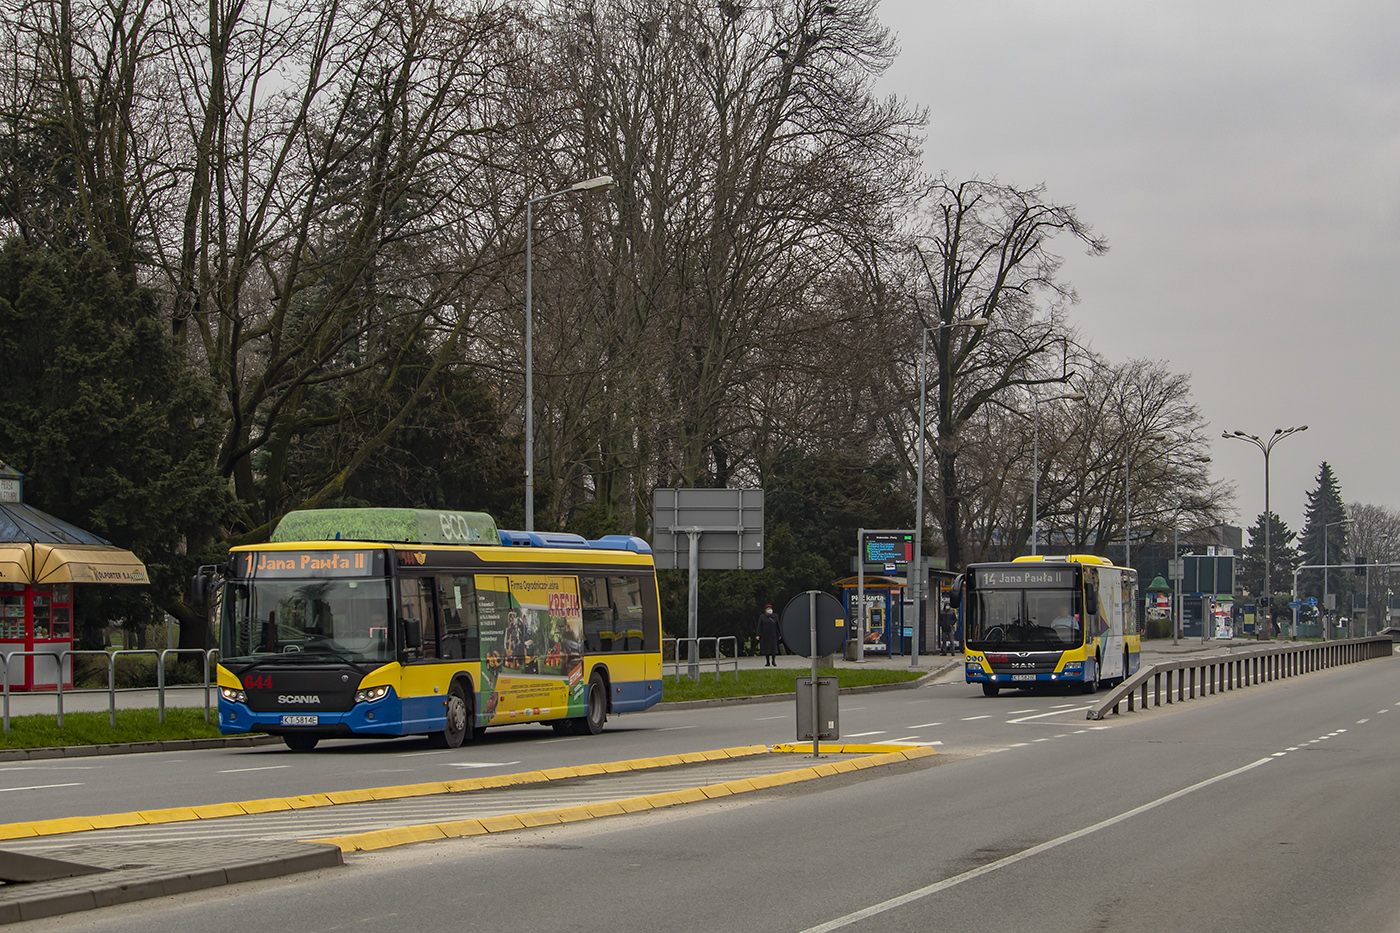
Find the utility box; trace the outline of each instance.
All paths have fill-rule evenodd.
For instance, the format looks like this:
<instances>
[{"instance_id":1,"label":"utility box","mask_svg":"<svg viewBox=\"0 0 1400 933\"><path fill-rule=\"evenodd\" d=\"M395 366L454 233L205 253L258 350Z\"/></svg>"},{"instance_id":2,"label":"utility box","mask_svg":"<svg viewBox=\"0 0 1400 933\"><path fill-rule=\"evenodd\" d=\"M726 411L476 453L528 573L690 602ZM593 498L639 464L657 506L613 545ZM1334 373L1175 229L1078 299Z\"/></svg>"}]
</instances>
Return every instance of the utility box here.
<instances>
[{"instance_id":1,"label":"utility box","mask_svg":"<svg viewBox=\"0 0 1400 933\"><path fill-rule=\"evenodd\" d=\"M798 677L796 681L797 725L797 737L798 741L829 740L839 738L839 698L838 679L834 677L816 677L816 710L819 727L817 734L813 736L812 721L813 706L812 701L813 677Z\"/></svg>"}]
</instances>

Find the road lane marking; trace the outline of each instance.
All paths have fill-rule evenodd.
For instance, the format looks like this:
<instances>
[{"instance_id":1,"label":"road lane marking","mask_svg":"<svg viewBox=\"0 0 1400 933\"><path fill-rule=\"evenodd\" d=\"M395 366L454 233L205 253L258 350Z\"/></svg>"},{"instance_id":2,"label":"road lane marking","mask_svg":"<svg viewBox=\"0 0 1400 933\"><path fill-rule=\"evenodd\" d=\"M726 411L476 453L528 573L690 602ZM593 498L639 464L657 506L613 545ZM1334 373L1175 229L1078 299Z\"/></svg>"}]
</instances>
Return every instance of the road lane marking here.
<instances>
[{"instance_id":1,"label":"road lane marking","mask_svg":"<svg viewBox=\"0 0 1400 933\"><path fill-rule=\"evenodd\" d=\"M1009 712L1008 715L1019 715L1021 714L1038 712L1040 708L1033 708L1029 709L1019 710Z\"/></svg>"},{"instance_id":2,"label":"road lane marking","mask_svg":"<svg viewBox=\"0 0 1400 933\"><path fill-rule=\"evenodd\" d=\"M282 769L290 768L290 765L276 765L272 766L265 766L223 770L215 772L221 774L227 774L251 772Z\"/></svg>"},{"instance_id":3,"label":"road lane marking","mask_svg":"<svg viewBox=\"0 0 1400 933\"><path fill-rule=\"evenodd\" d=\"M1364 724L1368 722L1369 722L1369 718L1364 718L1357 721L1357 724Z\"/></svg>"},{"instance_id":4,"label":"road lane marking","mask_svg":"<svg viewBox=\"0 0 1400 933\"><path fill-rule=\"evenodd\" d=\"M829 933L916 901L1007 867L1113 826L1195 792L1250 771L1276 759L1267 757L1177 791L1087 827L1080 829L979 867L822 924L805 929L800 933Z\"/></svg>"},{"instance_id":5,"label":"road lane marking","mask_svg":"<svg viewBox=\"0 0 1400 933\"><path fill-rule=\"evenodd\" d=\"M783 715L785 716L775 716L755 718L753 721L759 722L776 720L783 719L789 719L789 716Z\"/></svg>"},{"instance_id":6,"label":"road lane marking","mask_svg":"<svg viewBox=\"0 0 1400 933\"><path fill-rule=\"evenodd\" d=\"M45 785L39 785L19 787L0 788L0 792L49 789L78 786L84 786L81 781L76 783L65 783Z\"/></svg>"},{"instance_id":7,"label":"road lane marking","mask_svg":"<svg viewBox=\"0 0 1400 933\"><path fill-rule=\"evenodd\" d=\"M961 721L968 722L979 720L992 718L992 714L985 714L976 716L963 718Z\"/></svg>"},{"instance_id":8,"label":"road lane marking","mask_svg":"<svg viewBox=\"0 0 1400 933\"><path fill-rule=\"evenodd\" d=\"M659 732L672 731L680 731L690 729L698 728L698 725L682 725L684 726L666 727L656 730Z\"/></svg>"},{"instance_id":9,"label":"road lane marking","mask_svg":"<svg viewBox=\"0 0 1400 933\"><path fill-rule=\"evenodd\" d=\"M511 766L521 764L518 760L508 762L452 762L448 765L452 767L475 769L503 767Z\"/></svg>"},{"instance_id":10,"label":"road lane marking","mask_svg":"<svg viewBox=\"0 0 1400 933\"><path fill-rule=\"evenodd\" d=\"M909 726L908 728L913 728L917 729L934 727L943 725L943 722L929 722L931 723L918 724Z\"/></svg>"},{"instance_id":11,"label":"road lane marking","mask_svg":"<svg viewBox=\"0 0 1400 933\"><path fill-rule=\"evenodd\" d=\"M848 734L846 737L851 738L858 738L862 737L887 734L887 730L879 730L875 731L869 731L865 732Z\"/></svg>"},{"instance_id":12,"label":"road lane marking","mask_svg":"<svg viewBox=\"0 0 1400 933\"><path fill-rule=\"evenodd\" d=\"M1007 724L1014 724L1026 722L1032 720L1066 714L1064 713L1082 712L1092 708L1092 704L1088 706L1068 708L1058 708L1050 712L1027 716L1016 719L1006 720Z\"/></svg>"}]
</instances>

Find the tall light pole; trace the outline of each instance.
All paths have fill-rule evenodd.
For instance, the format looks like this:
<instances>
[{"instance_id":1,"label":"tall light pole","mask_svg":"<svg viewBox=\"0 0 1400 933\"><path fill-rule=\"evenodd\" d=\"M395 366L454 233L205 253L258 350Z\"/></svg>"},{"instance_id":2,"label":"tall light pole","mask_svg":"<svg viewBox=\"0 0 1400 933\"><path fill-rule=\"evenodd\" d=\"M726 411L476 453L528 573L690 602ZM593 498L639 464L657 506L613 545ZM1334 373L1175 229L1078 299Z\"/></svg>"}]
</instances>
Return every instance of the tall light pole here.
<instances>
[{"instance_id":1,"label":"tall light pole","mask_svg":"<svg viewBox=\"0 0 1400 933\"><path fill-rule=\"evenodd\" d=\"M1271 606L1270 572L1271 568L1271 534L1272 516L1269 500L1269 457L1274 445L1287 436L1308 430L1307 424L1299 427L1277 428L1266 442L1257 436L1240 431L1222 432L1222 437L1226 439L1234 438L1248 441L1256 445L1264 455L1265 487L1265 558L1262 594L1267 615L1265 624L1271 624L1272 619ZM1263 633L1260 626L1256 622L1256 639L1262 639Z\"/></svg>"},{"instance_id":2,"label":"tall light pole","mask_svg":"<svg viewBox=\"0 0 1400 933\"><path fill-rule=\"evenodd\" d=\"M921 349L919 363L920 395L918 433L918 450L916 496L915 535L913 561L917 570L910 578L919 580L914 592L915 620L915 633L912 641L911 666L917 666L919 654L918 645L918 626L920 606L927 601L927 595L924 591L926 579L923 569L922 547L923 497L925 462L926 390L926 368L927 336L929 332L962 327L982 328L990 324L990 319L985 317L973 317L944 323L932 328L922 328L921 333ZM862 560L864 555L857 555Z\"/></svg>"},{"instance_id":3,"label":"tall light pole","mask_svg":"<svg viewBox=\"0 0 1400 933\"><path fill-rule=\"evenodd\" d=\"M526 245L525 357L525 531L534 531L534 512L533 497L534 493L533 392L533 325L532 302L532 230L533 208L535 204L566 194L580 192L603 192L613 188L613 179L609 174L576 183L566 188L527 200L526 205L527 236Z\"/></svg>"},{"instance_id":4,"label":"tall light pole","mask_svg":"<svg viewBox=\"0 0 1400 933\"><path fill-rule=\"evenodd\" d=\"M1129 484L1130 474L1130 461L1132 457L1132 447L1129 439L1125 439L1124 464L1125 499L1125 559L1124 566L1131 569L1130 545L1131 541L1131 505ZM1167 439L1167 435L1161 432L1143 436L1142 442L1160 442Z\"/></svg>"},{"instance_id":5,"label":"tall light pole","mask_svg":"<svg viewBox=\"0 0 1400 933\"><path fill-rule=\"evenodd\" d=\"M1032 396L1033 412L1033 497L1032 508L1031 553L1035 556L1038 552L1038 407L1041 401L1047 402L1057 400L1081 401L1086 398L1085 393L1076 391L1059 395L1047 397L1044 401Z\"/></svg>"},{"instance_id":6,"label":"tall light pole","mask_svg":"<svg viewBox=\"0 0 1400 933\"><path fill-rule=\"evenodd\" d=\"M1328 529L1334 526L1352 524L1352 519L1348 518L1335 522L1324 524L1324 579L1323 610L1322 614L1325 637L1327 602L1327 598L1329 591L1328 568L1329 561L1328 554ZM1294 635L1296 641L1296 625Z\"/></svg>"}]
</instances>

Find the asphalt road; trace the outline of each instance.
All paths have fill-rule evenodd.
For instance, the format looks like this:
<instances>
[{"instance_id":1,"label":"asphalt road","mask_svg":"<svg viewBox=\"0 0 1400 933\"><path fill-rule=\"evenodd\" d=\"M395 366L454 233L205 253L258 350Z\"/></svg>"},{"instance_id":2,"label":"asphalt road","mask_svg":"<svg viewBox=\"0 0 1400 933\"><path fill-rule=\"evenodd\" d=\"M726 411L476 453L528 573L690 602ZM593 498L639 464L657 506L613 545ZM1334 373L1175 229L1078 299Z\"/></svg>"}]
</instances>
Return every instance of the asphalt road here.
<instances>
[{"instance_id":1,"label":"asphalt road","mask_svg":"<svg viewBox=\"0 0 1400 933\"><path fill-rule=\"evenodd\" d=\"M982 695L957 682L842 701L844 738L941 742L939 756L909 765L640 815L350 856L345 868L31 923L32 930L214 931L246 926L304 931L394 928L434 931L522 929L768 931L905 931L997 929L1400 931L1400 824L1392 802L1400 783L1400 661L1389 659L1328 671L1163 710L1086 723L1080 696ZM438 778L467 763L516 771L579 758L604 760L792 738L792 706L778 703L717 710L660 712L616 719L602 736L561 740L539 729L500 730L476 748L440 754L408 743L333 746L300 756L276 748L98 759L88 774L24 771L39 762L0 767L0 803L74 814L75 801L103 800L116 810L156 798L160 806L346 787Z\"/></svg>"}]
</instances>

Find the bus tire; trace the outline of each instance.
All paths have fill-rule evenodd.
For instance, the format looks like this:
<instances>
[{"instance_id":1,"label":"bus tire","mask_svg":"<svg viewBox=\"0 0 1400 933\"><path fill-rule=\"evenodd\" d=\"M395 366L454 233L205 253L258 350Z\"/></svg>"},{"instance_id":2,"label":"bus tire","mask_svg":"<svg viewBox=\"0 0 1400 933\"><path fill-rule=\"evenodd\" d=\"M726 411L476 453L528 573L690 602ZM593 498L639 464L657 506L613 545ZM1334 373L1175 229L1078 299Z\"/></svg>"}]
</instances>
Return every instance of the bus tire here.
<instances>
[{"instance_id":1,"label":"bus tire","mask_svg":"<svg viewBox=\"0 0 1400 933\"><path fill-rule=\"evenodd\" d=\"M573 734L580 735L595 735L601 732L607 719L607 697L606 690L602 677L595 673L590 680L587 690L585 715L569 720Z\"/></svg>"},{"instance_id":2,"label":"bus tire","mask_svg":"<svg viewBox=\"0 0 1400 933\"><path fill-rule=\"evenodd\" d=\"M1098 656L1096 654L1093 680L1087 680L1083 683L1082 688L1084 694L1094 694L1098 692L1100 687L1100 671L1101 667Z\"/></svg>"},{"instance_id":3,"label":"bus tire","mask_svg":"<svg viewBox=\"0 0 1400 933\"><path fill-rule=\"evenodd\" d=\"M457 748L471 740L473 734L474 714L471 702L460 680L452 682L445 704L445 725L442 731L430 734L429 738L432 745L438 748Z\"/></svg>"},{"instance_id":4,"label":"bus tire","mask_svg":"<svg viewBox=\"0 0 1400 933\"><path fill-rule=\"evenodd\" d=\"M304 752L313 750L319 742L318 736L296 733L291 734L285 734L283 738L286 745L290 750L298 752Z\"/></svg>"},{"instance_id":5,"label":"bus tire","mask_svg":"<svg viewBox=\"0 0 1400 933\"><path fill-rule=\"evenodd\" d=\"M997 685L989 683L982 683L982 690L985 696L990 697L994 697L998 696L1000 688Z\"/></svg>"}]
</instances>

